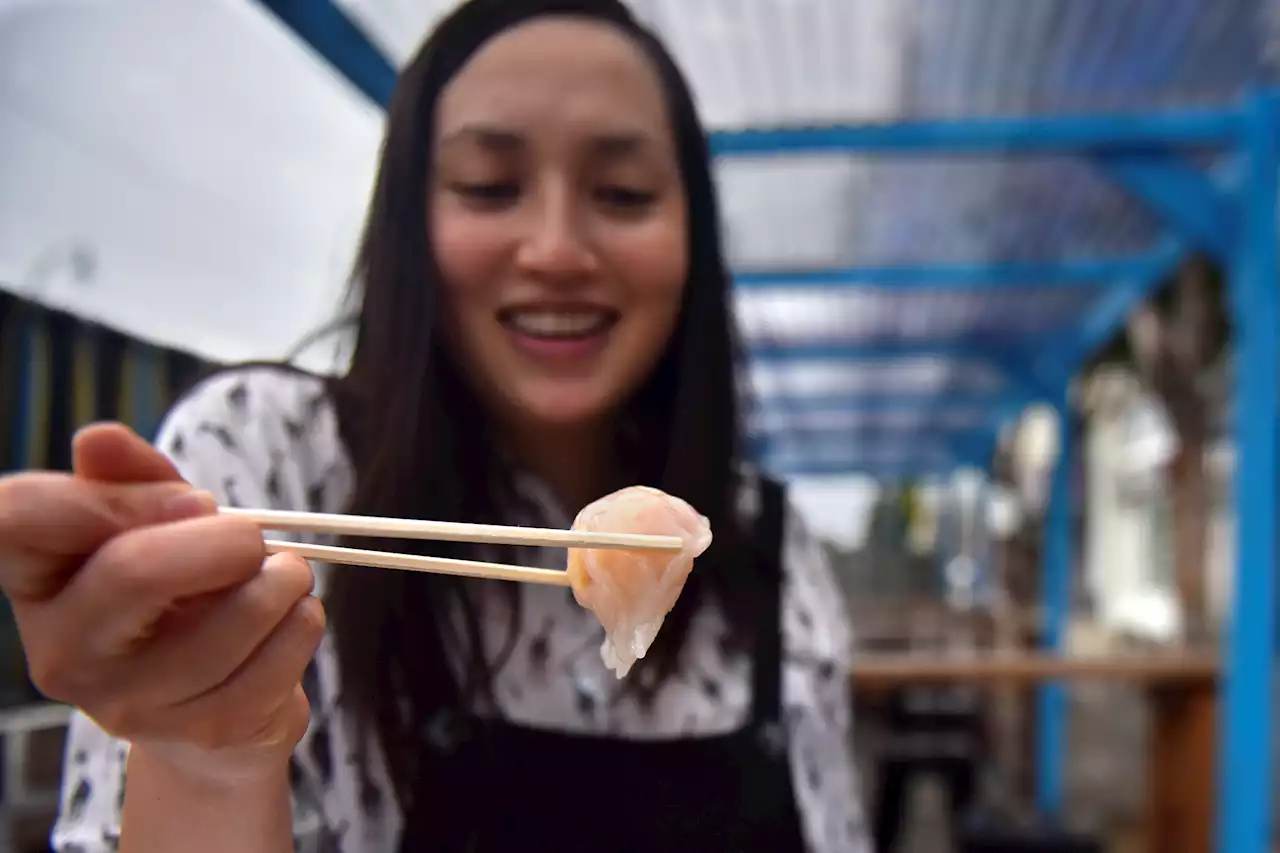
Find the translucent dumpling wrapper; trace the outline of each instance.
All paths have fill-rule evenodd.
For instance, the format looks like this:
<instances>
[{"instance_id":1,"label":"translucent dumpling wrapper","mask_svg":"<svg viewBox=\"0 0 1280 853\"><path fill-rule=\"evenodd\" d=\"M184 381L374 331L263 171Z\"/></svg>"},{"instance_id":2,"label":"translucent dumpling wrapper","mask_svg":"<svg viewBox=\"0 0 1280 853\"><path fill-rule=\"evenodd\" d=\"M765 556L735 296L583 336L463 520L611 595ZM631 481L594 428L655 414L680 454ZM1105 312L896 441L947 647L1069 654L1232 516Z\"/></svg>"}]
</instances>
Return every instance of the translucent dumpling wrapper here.
<instances>
[{"instance_id":1,"label":"translucent dumpling wrapper","mask_svg":"<svg viewBox=\"0 0 1280 853\"><path fill-rule=\"evenodd\" d=\"M584 507L573 523L573 530L677 536L685 543L681 552L570 549L567 568L572 591L579 604L593 613L606 631L601 650L602 662L621 679L627 675L637 660L644 657L682 592L695 560L712 544L710 522L685 501L653 488L634 486L612 493Z\"/></svg>"}]
</instances>

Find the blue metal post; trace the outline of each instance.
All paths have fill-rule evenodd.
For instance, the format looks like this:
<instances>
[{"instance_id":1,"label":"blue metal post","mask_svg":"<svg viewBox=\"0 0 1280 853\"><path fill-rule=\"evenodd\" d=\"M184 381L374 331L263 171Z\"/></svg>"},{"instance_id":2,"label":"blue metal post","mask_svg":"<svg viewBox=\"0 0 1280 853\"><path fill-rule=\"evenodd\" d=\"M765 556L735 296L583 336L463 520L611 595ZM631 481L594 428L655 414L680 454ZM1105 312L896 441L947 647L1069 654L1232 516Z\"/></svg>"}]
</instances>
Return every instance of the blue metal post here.
<instances>
[{"instance_id":1,"label":"blue metal post","mask_svg":"<svg viewBox=\"0 0 1280 853\"><path fill-rule=\"evenodd\" d=\"M1071 473L1074 453L1069 404L1065 396L1058 404L1059 452L1052 475L1042 551L1042 604L1045 623L1044 645L1048 651L1059 654L1063 651L1070 608L1071 573L1073 560ZM1040 688L1038 695L1037 758L1037 802L1044 815L1052 819L1060 816L1062 807L1068 708L1065 686L1059 683L1047 683Z\"/></svg>"},{"instance_id":2,"label":"blue metal post","mask_svg":"<svg viewBox=\"0 0 1280 853\"><path fill-rule=\"evenodd\" d=\"M1275 95L1265 93L1252 99L1247 111L1245 133L1247 166L1241 188L1243 223L1233 276L1237 416L1235 420L1236 459L1234 479L1238 545L1233 615L1225 662L1225 704L1218 756L1220 821L1216 848L1223 853L1263 853L1270 850L1270 809L1272 786L1271 740L1273 644L1276 626L1277 416L1278 371L1277 326L1279 321L1277 292L1280 270L1277 255L1277 180L1278 176L1277 131L1280 126L1280 106Z\"/></svg>"}]
</instances>

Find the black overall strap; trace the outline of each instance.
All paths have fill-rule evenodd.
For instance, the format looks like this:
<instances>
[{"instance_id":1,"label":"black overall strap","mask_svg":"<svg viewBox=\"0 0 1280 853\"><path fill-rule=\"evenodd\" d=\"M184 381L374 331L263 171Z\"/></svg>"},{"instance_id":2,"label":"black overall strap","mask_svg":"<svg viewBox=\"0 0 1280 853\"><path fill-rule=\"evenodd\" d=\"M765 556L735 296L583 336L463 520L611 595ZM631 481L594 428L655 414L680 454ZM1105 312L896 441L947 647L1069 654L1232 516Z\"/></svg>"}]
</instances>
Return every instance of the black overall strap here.
<instances>
[{"instance_id":1,"label":"black overall strap","mask_svg":"<svg viewBox=\"0 0 1280 853\"><path fill-rule=\"evenodd\" d=\"M756 628L755 654L752 666L753 674L752 727L765 734L776 731L782 720L781 707L781 677L783 653L782 630L782 595L786 506L785 487L776 481L762 475L759 480L759 513L756 524L758 554L761 561L759 578L762 588L760 620Z\"/></svg>"}]
</instances>

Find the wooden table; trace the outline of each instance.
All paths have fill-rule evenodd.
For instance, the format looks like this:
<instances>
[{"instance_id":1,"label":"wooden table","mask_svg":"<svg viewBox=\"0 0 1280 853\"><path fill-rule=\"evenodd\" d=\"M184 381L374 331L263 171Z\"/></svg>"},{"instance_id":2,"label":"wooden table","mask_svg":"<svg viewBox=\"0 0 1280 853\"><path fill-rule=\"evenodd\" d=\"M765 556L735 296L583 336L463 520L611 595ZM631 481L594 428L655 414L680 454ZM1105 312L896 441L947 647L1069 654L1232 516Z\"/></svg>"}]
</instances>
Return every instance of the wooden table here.
<instances>
[{"instance_id":1,"label":"wooden table","mask_svg":"<svg viewBox=\"0 0 1280 853\"><path fill-rule=\"evenodd\" d=\"M996 654L864 654L857 657L853 678L855 692L867 699L894 689L920 685L1000 687L1031 687L1050 682L1110 681L1132 684L1145 692L1151 716L1147 769L1147 801L1143 821L1144 848L1152 853L1207 853L1212 849L1215 809L1219 658L1214 653L1182 652L1065 658L1036 653Z\"/></svg>"}]
</instances>

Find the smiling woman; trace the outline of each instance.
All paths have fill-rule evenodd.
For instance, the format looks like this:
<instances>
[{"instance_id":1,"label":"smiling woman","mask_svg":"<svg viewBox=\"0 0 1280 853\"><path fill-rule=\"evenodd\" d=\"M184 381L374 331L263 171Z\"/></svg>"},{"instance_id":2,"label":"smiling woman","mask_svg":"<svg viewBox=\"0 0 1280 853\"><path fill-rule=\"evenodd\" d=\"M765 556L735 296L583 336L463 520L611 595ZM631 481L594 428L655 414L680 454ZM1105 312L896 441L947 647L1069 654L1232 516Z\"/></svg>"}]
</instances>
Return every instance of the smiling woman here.
<instances>
[{"instance_id":1,"label":"smiling woman","mask_svg":"<svg viewBox=\"0 0 1280 853\"><path fill-rule=\"evenodd\" d=\"M679 315L687 269L686 207L668 113L657 72L633 38L591 20L532 21L482 47L443 92L438 109L439 154L431 195L431 232L445 287L445 310L459 336L465 364L489 402L507 415L527 441L529 419L546 424L587 424L616 413L661 357Z\"/></svg>"},{"instance_id":2,"label":"smiling woman","mask_svg":"<svg viewBox=\"0 0 1280 853\"><path fill-rule=\"evenodd\" d=\"M822 550L790 509L783 488L744 465L736 342L707 146L687 85L661 45L613 0L471 0L443 21L404 70L388 116L385 145L354 278L361 302L350 372L327 380L272 366L232 369L202 382L170 411L156 443L182 476L226 505L566 528L578 510L625 486L651 486L679 499L683 521L716 531L680 594L675 575L638 622L597 597L583 603L610 614L611 639L565 589L322 566L316 578L328 615L327 632L304 679L309 725L297 678L315 640L306 603L305 566L275 557L258 578L260 536L177 523L158 527L187 553L217 554L227 582L186 618L136 625L138 652L114 661L112 686L63 698L81 705L68 746L67 805L54 837L59 850L107 851L119 832L123 789L125 851L268 851L296 850L353 853L678 850L863 851L867 846L849 743L849 624ZM462 543L412 543L426 554L565 568L564 554L529 549L507 554ZM54 683L76 686L97 663L57 656ZM184 562L128 566L126 578L188 577ZM570 568L602 584L618 572L579 559ZM77 605L109 612L117 586L98 580L99 598ZM123 457L144 473L166 464L133 446ZM648 610L664 610L673 589L679 596L655 638ZM268 580L294 597L242 591ZM108 434L82 439L86 460ZM130 744L129 785L122 789L122 757ZM114 462L117 478L130 480L129 464Z\"/></svg>"}]
</instances>

